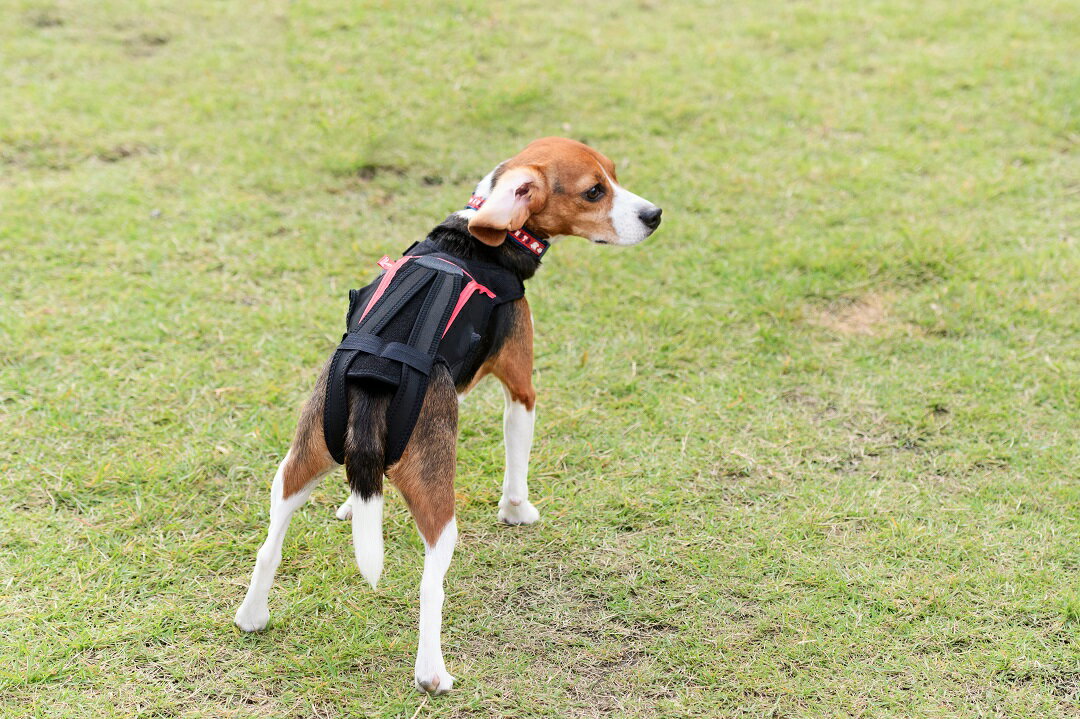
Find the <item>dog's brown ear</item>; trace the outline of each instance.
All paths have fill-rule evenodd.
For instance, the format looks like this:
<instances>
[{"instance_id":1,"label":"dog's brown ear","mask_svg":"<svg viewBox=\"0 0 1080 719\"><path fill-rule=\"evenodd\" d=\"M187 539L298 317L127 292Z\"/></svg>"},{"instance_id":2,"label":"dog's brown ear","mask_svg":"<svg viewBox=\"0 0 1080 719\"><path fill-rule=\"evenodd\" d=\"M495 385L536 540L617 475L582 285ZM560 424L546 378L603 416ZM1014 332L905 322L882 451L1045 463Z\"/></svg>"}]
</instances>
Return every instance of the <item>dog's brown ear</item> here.
<instances>
[{"instance_id":1,"label":"dog's brown ear","mask_svg":"<svg viewBox=\"0 0 1080 719\"><path fill-rule=\"evenodd\" d=\"M533 167L524 166L506 170L498 179L490 195L468 223L469 232L487 245L497 246L505 242L506 232L520 229L528 220L531 215L543 208L547 200L547 188L543 175Z\"/></svg>"}]
</instances>

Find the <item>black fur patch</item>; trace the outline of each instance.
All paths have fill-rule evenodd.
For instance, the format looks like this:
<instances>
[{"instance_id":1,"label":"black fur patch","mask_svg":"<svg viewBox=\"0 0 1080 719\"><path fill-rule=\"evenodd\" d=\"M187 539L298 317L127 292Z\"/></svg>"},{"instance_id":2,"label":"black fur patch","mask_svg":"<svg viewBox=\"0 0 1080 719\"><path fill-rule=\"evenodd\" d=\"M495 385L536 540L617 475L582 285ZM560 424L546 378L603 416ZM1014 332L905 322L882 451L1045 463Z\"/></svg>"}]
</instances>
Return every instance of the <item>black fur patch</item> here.
<instances>
[{"instance_id":1,"label":"black fur patch","mask_svg":"<svg viewBox=\"0 0 1080 719\"><path fill-rule=\"evenodd\" d=\"M346 473L351 490L366 501L374 496L382 494L385 465L385 455L387 412L391 396L388 391L373 383L362 385L358 383L349 383L348 389L349 411L349 423L344 444Z\"/></svg>"}]
</instances>

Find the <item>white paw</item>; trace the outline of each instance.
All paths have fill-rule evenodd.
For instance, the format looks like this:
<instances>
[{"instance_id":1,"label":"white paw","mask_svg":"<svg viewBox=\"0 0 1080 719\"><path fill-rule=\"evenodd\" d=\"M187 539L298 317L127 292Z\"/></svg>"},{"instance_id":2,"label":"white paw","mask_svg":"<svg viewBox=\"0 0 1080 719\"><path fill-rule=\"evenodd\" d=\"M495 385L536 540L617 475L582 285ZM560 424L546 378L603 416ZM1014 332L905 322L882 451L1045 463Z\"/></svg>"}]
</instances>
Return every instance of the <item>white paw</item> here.
<instances>
[{"instance_id":1,"label":"white paw","mask_svg":"<svg viewBox=\"0 0 1080 719\"><path fill-rule=\"evenodd\" d=\"M351 520L353 513L351 501L347 500L339 506L335 515L338 520Z\"/></svg>"},{"instance_id":2,"label":"white paw","mask_svg":"<svg viewBox=\"0 0 1080 719\"><path fill-rule=\"evenodd\" d=\"M516 505L511 503L507 498L503 497L499 503L498 519L502 522L511 525L525 525L535 523L539 518L539 513L535 506L526 500Z\"/></svg>"},{"instance_id":3,"label":"white paw","mask_svg":"<svg viewBox=\"0 0 1080 719\"><path fill-rule=\"evenodd\" d=\"M421 672L418 669L415 675L415 685L418 690L433 695L439 695L448 693L452 688L454 681L454 677L447 673L445 669L434 669Z\"/></svg>"},{"instance_id":4,"label":"white paw","mask_svg":"<svg viewBox=\"0 0 1080 719\"><path fill-rule=\"evenodd\" d=\"M240 629L246 632L254 632L263 630L269 622L269 611L266 606L258 607L250 607L243 603L235 615L234 622Z\"/></svg>"}]
</instances>

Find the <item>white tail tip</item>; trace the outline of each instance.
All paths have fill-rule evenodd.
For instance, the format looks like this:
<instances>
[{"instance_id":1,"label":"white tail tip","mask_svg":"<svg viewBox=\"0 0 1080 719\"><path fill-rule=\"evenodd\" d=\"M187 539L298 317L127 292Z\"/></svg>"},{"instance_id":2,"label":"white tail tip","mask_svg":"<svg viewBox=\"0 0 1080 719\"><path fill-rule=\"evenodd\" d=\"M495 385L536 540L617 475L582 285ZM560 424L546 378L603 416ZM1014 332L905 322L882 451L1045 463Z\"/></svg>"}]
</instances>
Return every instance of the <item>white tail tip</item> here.
<instances>
[{"instance_id":1,"label":"white tail tip","mask_svg":"<svg viewBox=\"0 0 1080 719\"><path fill-rule=\"evenodd\" d=\"M365 500L354 493L350 499L352 506L352 536L356 562L361 574L374 589L382 573L384 558L382 523L383 511L383 497L380 493Z\"/></svg>"}]
</instances>

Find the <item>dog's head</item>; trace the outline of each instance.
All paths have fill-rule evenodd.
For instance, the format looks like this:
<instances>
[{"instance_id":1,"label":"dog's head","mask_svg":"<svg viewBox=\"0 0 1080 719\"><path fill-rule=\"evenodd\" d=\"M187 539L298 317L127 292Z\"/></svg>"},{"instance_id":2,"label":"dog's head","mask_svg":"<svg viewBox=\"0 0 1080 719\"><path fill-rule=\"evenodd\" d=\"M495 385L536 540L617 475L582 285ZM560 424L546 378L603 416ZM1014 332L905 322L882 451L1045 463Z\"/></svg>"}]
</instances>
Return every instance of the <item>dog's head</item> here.
<instances>
[{"instance_id":1,"label":"dog's head","mask_svg":"<svg viewBox=\"0 0 1080 719\"><path fill-rule=\"evenodd\" d=\"M519 154L497 166L477 187L476 194L485 199L484 205L469 218L468 229L478 240L495 247L504 242L508 231L515 231L525 226L548 237L573 234L601 244L632 245L643 241L660 225L662 209L621 187L617 182L614 164L605 156L580 142L558 137L547 137L532 142Z\"/></svg>"}]
</instances>

